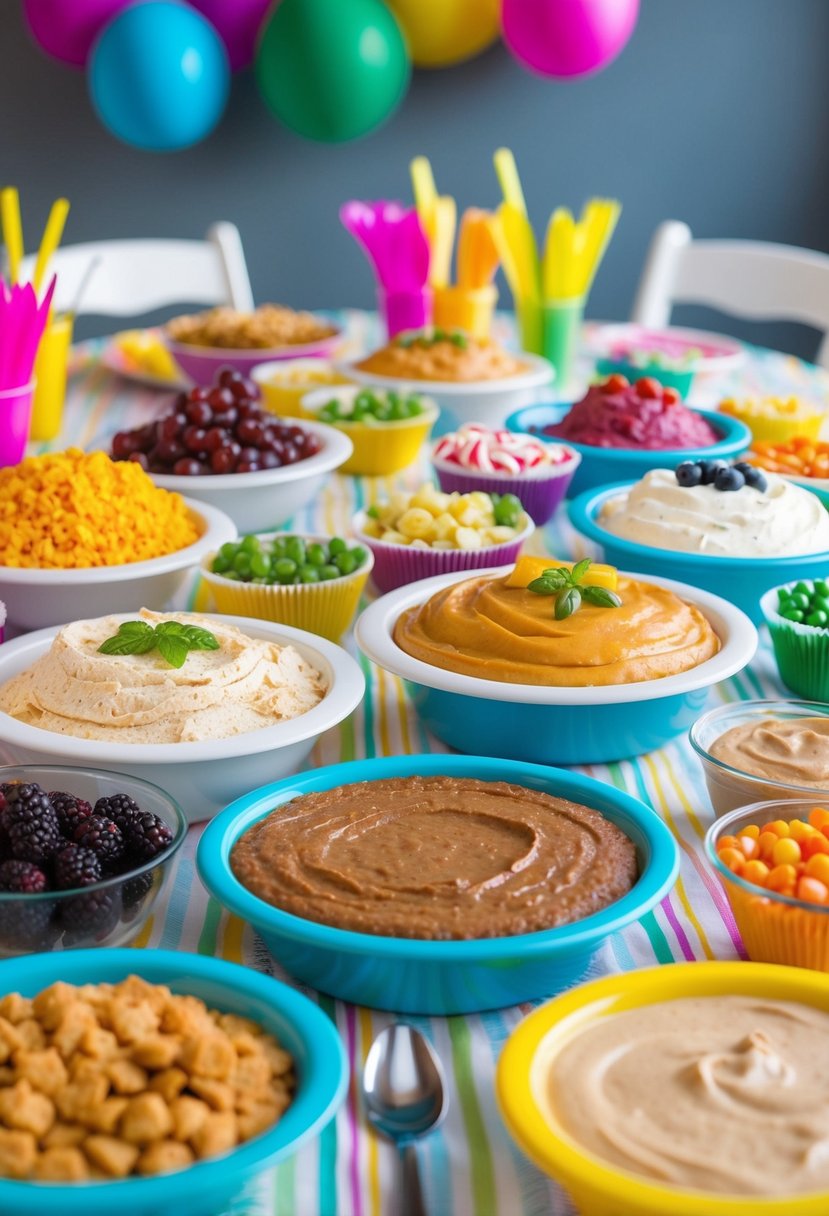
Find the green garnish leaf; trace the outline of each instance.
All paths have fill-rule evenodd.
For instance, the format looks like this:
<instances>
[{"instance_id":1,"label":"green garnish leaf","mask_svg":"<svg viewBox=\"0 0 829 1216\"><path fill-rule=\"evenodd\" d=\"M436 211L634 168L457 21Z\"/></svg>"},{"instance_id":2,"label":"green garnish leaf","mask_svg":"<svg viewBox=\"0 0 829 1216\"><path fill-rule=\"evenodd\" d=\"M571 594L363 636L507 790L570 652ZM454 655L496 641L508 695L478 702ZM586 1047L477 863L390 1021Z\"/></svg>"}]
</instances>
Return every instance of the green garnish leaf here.
<instances>
[{"instance_id":1,"label":"green garnish leaf","mask_svg":"<svg viewBox=\"0 0 829 1216\"><path fill-rule=\"evenodd\" d=\"M531 581L528 586L528 590L536 595L555 596L555 618L561 620L571 615L581 607L583 600L595 606L603 608L614 608L622 605L622 600L616 593L600 586L583 582L592 563L590 559L583 559L574 565L572 569L565 567L555 567L544 570L541 576Z\"/></svg>"},{"instance_id":2,"label":"green garnish leaf","mask_svg":"<svg viewBox=\"0 0 829 1216\"><path fill-rule=\"evenodd\" d=\"M200 627L173 621L164 621L154 628L144 621L130 621L121 623L115 636L105 640L98 648L99 653L118 655L135 655L144 654L156 649L168 664L176 668L182 667L190 651L195 649L216 650L221 646L214 634Z\"/></svg>"},{"instance_id":3,"label":"green garnish leaf","mask_svg":"<svg viewBox=\"0 0 829 1216\"><path fill-rule=\"evenodd\" d=\"M556 594L554 613L557 620L565 619L577 611L581 607L582 597L578 588L574 586L564 586Z\"/></svg>"}]
</instances>

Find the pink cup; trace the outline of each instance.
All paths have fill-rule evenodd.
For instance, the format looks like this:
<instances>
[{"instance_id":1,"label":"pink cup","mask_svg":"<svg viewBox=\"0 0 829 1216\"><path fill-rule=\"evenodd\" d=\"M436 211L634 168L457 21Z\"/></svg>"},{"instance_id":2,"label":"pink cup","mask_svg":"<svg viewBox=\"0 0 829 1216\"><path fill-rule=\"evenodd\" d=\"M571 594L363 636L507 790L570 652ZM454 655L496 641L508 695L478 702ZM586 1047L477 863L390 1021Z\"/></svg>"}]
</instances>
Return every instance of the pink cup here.
<instances>
[{"instance_id":1,"label":"pink cup","mask_svg":"<svg viewBox=\"0 0 829 1216\"><path fill-rule=\"evenodd\" d=\"M33 397L35 385L34 379L28 385L10 389L0 390L0 468L18 464L24 457L30 430Z\"/></svg>"},{"instance_id":2,"label":"pink cup","mask_svg":"<svg viewBox=\"0 0 829 1216\"><path fill-rule=\"evenodd\" d=\"M387 292L385 288L379 287L377 293L379 311L385 322L389 339L404 331L421 329L431 324L433 312L433 294L431 288L425 287L409 291Z\"/></svg>"}]
</instances>

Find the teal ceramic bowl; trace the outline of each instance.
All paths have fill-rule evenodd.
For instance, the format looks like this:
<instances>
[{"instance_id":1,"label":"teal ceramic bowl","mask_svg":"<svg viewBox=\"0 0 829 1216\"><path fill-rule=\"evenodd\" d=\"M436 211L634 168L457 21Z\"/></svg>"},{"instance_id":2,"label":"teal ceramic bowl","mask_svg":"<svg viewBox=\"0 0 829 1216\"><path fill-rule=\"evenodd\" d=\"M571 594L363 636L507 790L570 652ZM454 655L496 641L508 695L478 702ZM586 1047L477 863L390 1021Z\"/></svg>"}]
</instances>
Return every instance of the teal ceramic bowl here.
<instances>
[{"instance_id":1,"label":"teal ceramic bowl","mask_svg":"<svg viewBox=\"0 0 829 1216\"><path fill-rule=\"evenodd\" d=\"M569 504L569 518L576 530L599 547L605 562L647 576L665 576L721 596L737 606L756 624L763 620L760 602L766 592L780 584L805 578L824 578L829 570L829 552L773 558L747 558L679 552L650 546L616 536L603 527L600 521L601 510L607 501L630 490L635 482L622 482L583 493Z\"/></svg>"},{"instance_id":2,"label":"teal ceramic bowl","mask_svg":"<svg viewBox=\"0 0 829 1216\"><path fill-rule=\"evenodd\" d=\"M299 1083L292 1104L274 1127L228 1153L167 1175L100 1182L65 1184L32 1183L0 1179L0 1213L4 1216L210 1216L227 1211L245 1182L290 1154L329 1123L345 1096L348 1074L343 1048L333 1022L307 997L264 974L211 957L168 951L115 949L107 950L81 950L63 954L39 954L0 963L0 995L15 991L30 997L59 979L71 984L117 982L134 973L151 982L166 984L176 993L197 995L212 1007L251 1018L273 1033L294 1059Z\"/></svg>"},{"instance_id":3,"label":"teal ceramic bowl","mask_svg":"<svg viewBox=\"0 0 829 1216\"><path fill-rule=\"evenodd\" d=\"M323 768L263 787L233 803L209 824L198 845L197 866L204 885L218 901L256 928L275 958L297 979L342 999L371 1007L410 1013L449 1015L502 1007L550 995L575 982L585 971L594 953L611 934L643 916L672 888L679 867L675 840L658 815L625 792L586 776L544 766L477 756L430 754L363 760ZM229 866L232 847L244 832L275 809L303 795L361 781L431 775L471 777L486 781L506 781L573 800L597 809L636 843L640 877L629 893L600 912L566 926L512 937L439 941L397 938L347 931L291 915L257 898L238 881Z\"/></svg>"},{"instance_id":4,"label":"teal ceramic bowl","mask_svg":"<svg viewBox=\"0 0 829 1216\"><path fill-rule=\"evenodd\" d=\"M705 419L720 437L716 443L707 446L679 449L607 448L561 440L581 455L581 462L575 471L569 490L570 497L612 482L641 479L647 472L657 468L673 468L684 460L715 459L734 460L751 447L751 431L739 420L718 412L698 410L698 414ZM560 423L572 405L547 403L525 407L511 414L505 424L510 431L543 437L544 427Z\"/></svg>"},{"instance_id":5,"label":"teal ceramic bowl","mask_svg":"<svg viewBox=\"0 0 829 1216\"><path fill-rule=\"evenodd\" d=\"M664 366L661 361L639 364L633 363L623 359L599 358L596 363L596 370L601 377L605 378L614 374L622 374L632 382L643 377L649 377L656 380L666 387L675 388L685 399L691 388L696 370L684 370Z\"/></svg>"}]
</instances>

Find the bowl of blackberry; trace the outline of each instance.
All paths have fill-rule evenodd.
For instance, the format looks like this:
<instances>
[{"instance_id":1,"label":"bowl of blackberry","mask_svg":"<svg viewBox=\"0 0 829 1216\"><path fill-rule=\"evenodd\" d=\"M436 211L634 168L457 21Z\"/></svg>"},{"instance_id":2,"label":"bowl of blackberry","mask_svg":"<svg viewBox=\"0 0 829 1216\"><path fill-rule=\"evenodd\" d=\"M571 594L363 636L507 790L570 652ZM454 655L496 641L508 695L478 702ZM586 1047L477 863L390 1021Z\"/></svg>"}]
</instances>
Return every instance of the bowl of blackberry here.
<instances>
[{"instance_id":1,"label":"bowl of blackberry","mask_svg":"<svg viewBox=\"0 0 829 1216\"><path fill-rule=\"evenodd\" d=\"M139 935L172 872L173 860L187 833L185 813L167 793L149 782L110 771L43 765L0 766L0 957L101 945L123 946Z\"/></svg>"}]
</instances>

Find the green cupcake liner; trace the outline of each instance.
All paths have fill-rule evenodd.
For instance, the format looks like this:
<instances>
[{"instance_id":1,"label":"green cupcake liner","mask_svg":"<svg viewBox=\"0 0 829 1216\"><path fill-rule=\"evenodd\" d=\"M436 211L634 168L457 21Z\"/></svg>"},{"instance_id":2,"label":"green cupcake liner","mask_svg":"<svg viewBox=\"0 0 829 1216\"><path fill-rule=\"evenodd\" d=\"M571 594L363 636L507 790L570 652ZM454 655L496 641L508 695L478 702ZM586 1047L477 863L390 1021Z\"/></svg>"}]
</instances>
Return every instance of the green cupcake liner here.
<instances>
[{"instance_id":1,"label":"green cupcake liner","mask_svg":"<svg viewBox=\"0 0 829 1216\"><path fill-rule=\"evenodd\" d=\"M776 603L778 588L763 597L762 608L769 630L780 677L785 685L803 699L829 703L829 628L810 626L787 620L774 610L768 600Z\"/></svg>"}]
</instances>

